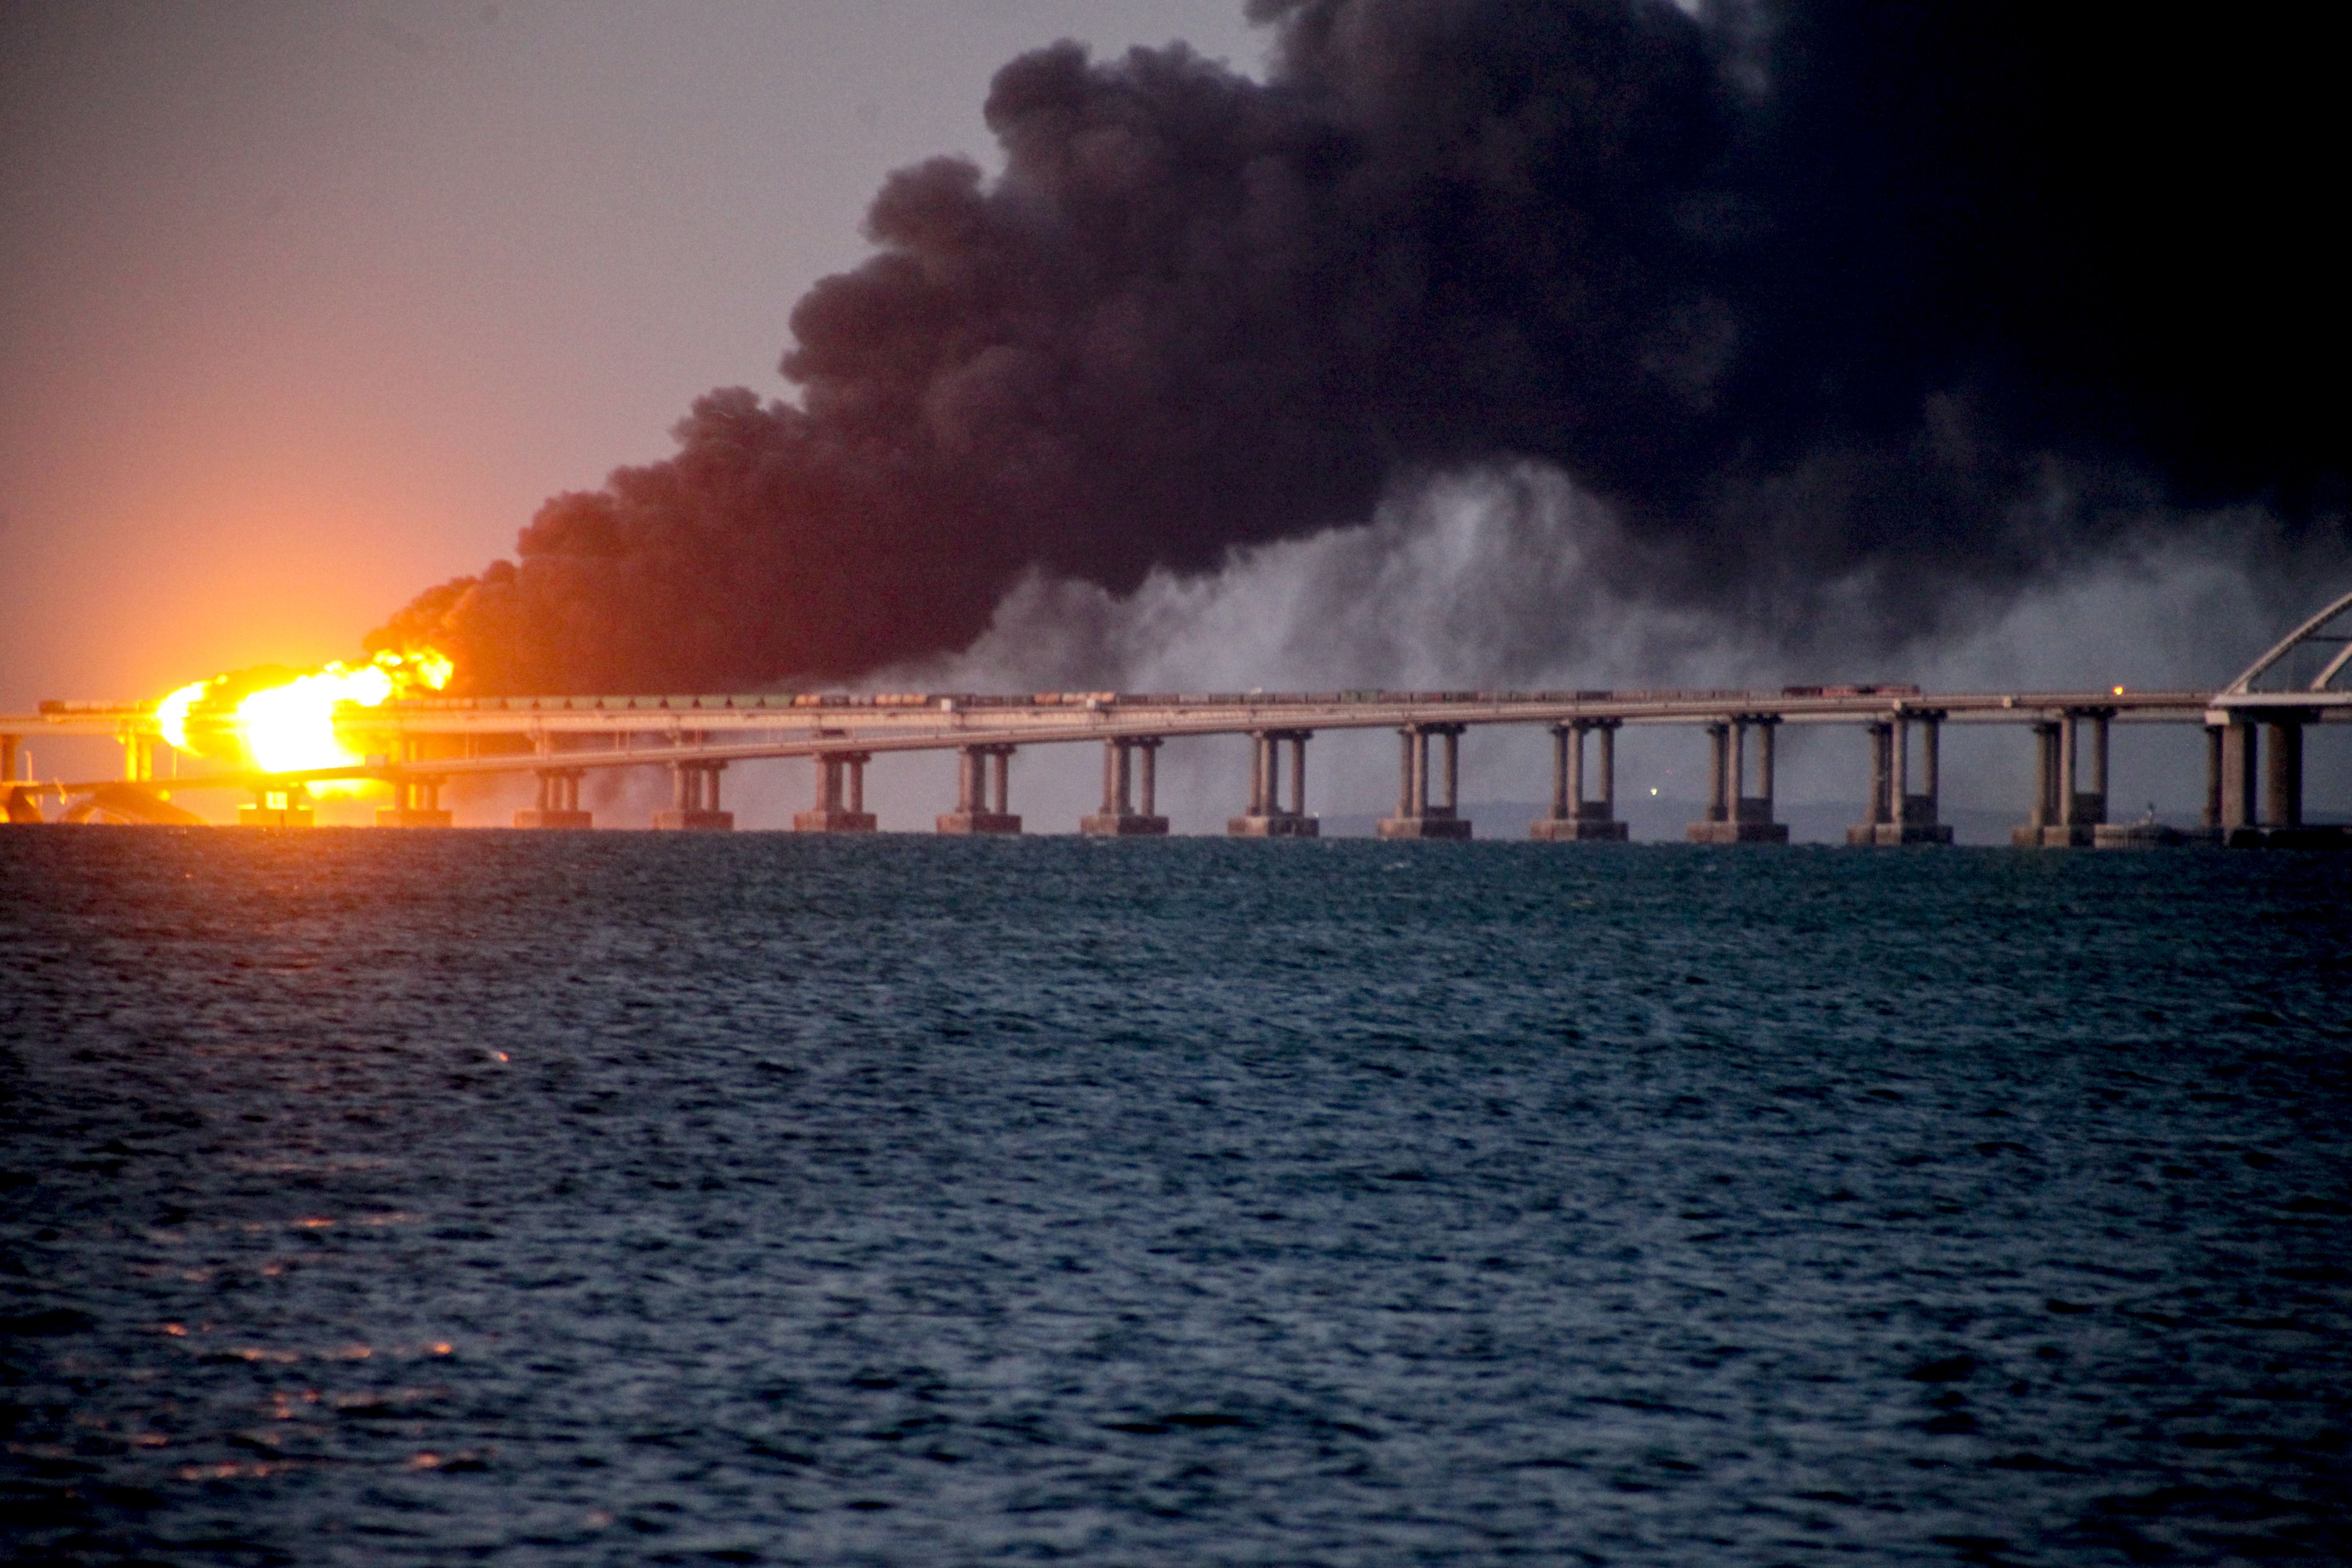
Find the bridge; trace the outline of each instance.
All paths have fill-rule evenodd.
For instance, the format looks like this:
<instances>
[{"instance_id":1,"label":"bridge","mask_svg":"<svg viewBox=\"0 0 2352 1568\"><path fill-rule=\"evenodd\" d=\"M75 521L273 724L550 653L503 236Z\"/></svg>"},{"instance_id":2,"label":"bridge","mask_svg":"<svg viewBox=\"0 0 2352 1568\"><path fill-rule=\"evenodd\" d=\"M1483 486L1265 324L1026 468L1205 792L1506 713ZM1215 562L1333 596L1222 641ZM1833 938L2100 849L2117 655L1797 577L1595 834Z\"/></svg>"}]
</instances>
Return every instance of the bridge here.
<instances>
[{"instance_id":1,"label":"bridge","mask_svg":"<svg viewBox=\"0 0 2352 1568\"><path fill-rule=\"evenodd\" d=\"M391 786L396 804L377 813L385 826L448 826L437 795L453 778L533 773L539 804L516 815L517 827L588 828L578 785L594 769L665 767L672 775L671 805L654 816L656 828L728 829L719 777L731 763L802 756L817 760L816 799L793 822L800 832L872 832L864 800L865 768L881 753L952 750L960 754L958 800L937 819L940 833L1019 833L1009 798L1009 761L1021 747L1089 742L1103 746L1104 797L1080 831L1103 836L1164 836L1169 823L1156 809L1156 752L1171 739L1236 734L1253 738L1245 808L1227 825L1235 837L1314 837L1318 824L1306 805L1306 745L1318 731L1391 728L1400 737L1398 807L1378 828L1383 837L1451 839L1471 836L1459 805L1459 739L1471 726L1543 725L1554 740L1550 807L1529 832L1547 842L1623 841L1627 828L1615 811L1614 735L1625 725L1701 729L1709 762L1709 797L1685 837L1703 843L1786 842L1789 829L1775 818L1775 735L1782 725L1848 725L1864 733L1866 776L1864 818L1846 835L1857 846L1950 843L1940 812L1939 740L1945 724L2010 724L2028 730L2037 768L2016 844L2056 847L2206 841L2242 847L2343 844L2347 832L2304 823L2304 731L2310 724L2352 722L2352 593L2312 616L2220 690L1927 693L1909 685L1790 686L1775 689L1343 691L1294 693L782 694L412 699L352 710L341 732L369 752L354 765L272 773L231 771L160 780L154 767L161 737L154 703L44 702L34 715L0 715L0 766L11 823L43 822L42 798L65 801L64 817L195 823L167 794L203 787L251 792L242 823L293 826L309 822L308 785L330 780L372 779ZM2200 724L2207 739L2206 800L2201 829L2109 822L2109 735L2114 724ZM31 735L108 735L124 748L121 777L82 781L17 779L19 742Z\"/></svg>"}]
</instances>

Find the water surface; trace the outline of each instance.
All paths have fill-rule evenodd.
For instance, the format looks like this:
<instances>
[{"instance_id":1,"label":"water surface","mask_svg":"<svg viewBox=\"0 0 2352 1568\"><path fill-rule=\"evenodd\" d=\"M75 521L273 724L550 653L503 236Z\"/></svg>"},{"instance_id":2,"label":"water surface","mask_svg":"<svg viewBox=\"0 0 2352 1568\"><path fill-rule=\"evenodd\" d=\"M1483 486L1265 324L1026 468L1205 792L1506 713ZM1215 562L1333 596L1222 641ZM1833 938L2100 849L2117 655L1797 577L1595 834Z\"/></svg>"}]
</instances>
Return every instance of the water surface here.
<instances>
[{"instance_id":1,"label":"water surface","mask_svg":"<svg viewBox=\"0 0 2352 1568\"><path fill-rule=\"evenodd\" d=\"M0 834L0 1546L25 1561L350 1563L746 1562L833 1563L2139 1563L2352 1560L2352 861L2315 856L1264 843L31 828Z\"/></svg>"}]
</instances>

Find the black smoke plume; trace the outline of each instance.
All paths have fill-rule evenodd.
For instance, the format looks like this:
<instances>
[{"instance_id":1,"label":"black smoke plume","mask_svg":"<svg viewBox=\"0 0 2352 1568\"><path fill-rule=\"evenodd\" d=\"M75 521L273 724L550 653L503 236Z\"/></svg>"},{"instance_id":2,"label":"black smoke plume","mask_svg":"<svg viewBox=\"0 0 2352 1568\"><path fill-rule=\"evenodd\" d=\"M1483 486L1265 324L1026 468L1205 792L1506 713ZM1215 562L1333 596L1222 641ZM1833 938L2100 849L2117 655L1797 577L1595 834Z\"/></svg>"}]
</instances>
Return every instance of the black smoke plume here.
<instances>
[{"instance_id":1,"label":"black smoke plume","mask_svg":"<svg viewBox=\"0 0 2352 1568\"><path fill-rule=\"evenodd\" d=\"M677 454L546 503L508 562L421 595L371 641L440 645L477 691L701 689L857 673L969 644L1009 585L1033 571L1129 592L1153 569L1213 570L1236 547L1363 521L1391 484L1465 465L1532 458L1558 466L1622 520L1605 571L1623 594L1714 610L1768 637L1795 637L1825 584L1862 595L1889 642L1932 628L1955 588L1996 592L2053 571L2168 511L2253 502L2304 552L2346 560L2346 308L2333 226L2345 187L2331 51L2278 11L2124 12L1973 0L1805 0L1684 10L1653 0L1252 0L1275 37L1263 83L1170 46L1100 63L1064 42L1003 66L985 108L1004 172L940 159L892 174L869 211L874 257L800 300L782 367L798 404L714 390L677 426Z\"/></svg>"}]
</instances>

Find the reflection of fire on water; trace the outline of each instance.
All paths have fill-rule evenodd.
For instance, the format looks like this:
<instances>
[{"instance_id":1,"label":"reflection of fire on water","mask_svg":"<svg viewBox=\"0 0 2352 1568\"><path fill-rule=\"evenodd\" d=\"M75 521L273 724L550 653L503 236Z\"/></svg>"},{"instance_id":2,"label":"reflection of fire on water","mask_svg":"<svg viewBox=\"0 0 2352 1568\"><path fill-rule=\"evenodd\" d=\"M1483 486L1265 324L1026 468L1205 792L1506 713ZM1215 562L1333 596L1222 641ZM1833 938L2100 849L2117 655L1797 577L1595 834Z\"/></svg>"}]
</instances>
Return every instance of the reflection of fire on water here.
<instances>
[{"instance_id":1,"label":"reflection of fire on water","mask_svg":"<svg viewBox=\"0 0 2352 1568\"><path fill-rule=\"evenodd\" d=\"M357 765L363 756L346 743L337 721L347 706L374 709L388 700L442 689L454 671L448 658L430 648L408 653L380 652L370 663L352 667L332 662L318 671L292 676L278 668L241 672L184 686L160 702L155 717L163 738L180 751L273 773ZM310 786L317 794L354 794L377 786L369 780L323 781Z\"/></svg>"}]
</instances>

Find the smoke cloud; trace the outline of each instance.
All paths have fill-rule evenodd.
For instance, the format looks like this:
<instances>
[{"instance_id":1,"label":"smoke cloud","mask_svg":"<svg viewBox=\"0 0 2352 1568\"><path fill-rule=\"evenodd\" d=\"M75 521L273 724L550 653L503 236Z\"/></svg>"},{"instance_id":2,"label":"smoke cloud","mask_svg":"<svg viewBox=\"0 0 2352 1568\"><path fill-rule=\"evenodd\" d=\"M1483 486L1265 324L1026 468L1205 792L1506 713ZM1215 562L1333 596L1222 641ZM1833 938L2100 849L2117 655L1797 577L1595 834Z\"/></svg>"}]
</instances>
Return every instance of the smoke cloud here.
<instances>
[{"instance_id":1,"label":"smoke cloud","mask_svg":"<svg viewBox=\"0 0 2352 1568\"><path fill-rule=\"evenodd\" d=\"M1782 648L1918 639L2191 514L2251 505L2282 561L2347 564L2343 295L2321 227L2336 188L2326 50L2263 12L2164 22L1980 0L1671 5L1650 0L1252 0L1273 41L1263 81L1171 47L1098 62L1065 42L1006 64L986 104L1003 172L941 159L892 174L867 217L875 256L801 300L782 365L797 402L715 390L678 425L677 455L547 502L505 562L423 594L369 640L443 647L472 690L683 690L856 677L971 647L1013 590L1123 598L1279 542L1373 522L1384 500L1453 481L1559 488L1580 525L1530 534L1495 608L1540 644L1569 586Z\"/></svg>"}]
</instances>

